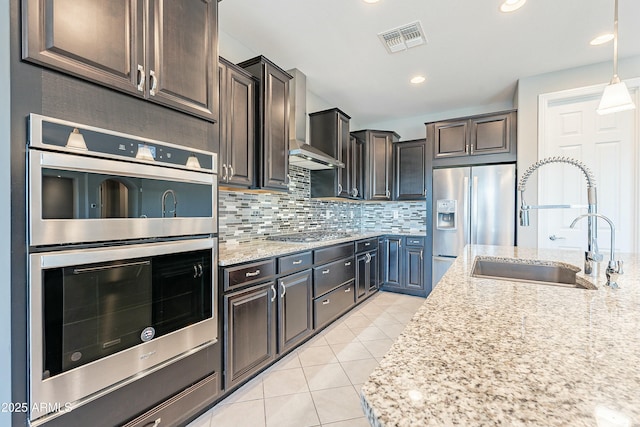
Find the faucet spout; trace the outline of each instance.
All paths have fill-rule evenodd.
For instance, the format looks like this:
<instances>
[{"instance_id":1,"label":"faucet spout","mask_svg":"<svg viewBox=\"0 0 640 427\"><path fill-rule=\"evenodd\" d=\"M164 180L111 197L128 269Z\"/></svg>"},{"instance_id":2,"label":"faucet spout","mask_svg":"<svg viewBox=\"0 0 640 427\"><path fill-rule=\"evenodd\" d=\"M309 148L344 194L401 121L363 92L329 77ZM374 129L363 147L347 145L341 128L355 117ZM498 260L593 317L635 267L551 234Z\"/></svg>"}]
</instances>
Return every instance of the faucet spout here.
<instances>
[{"instance_id":1,"label":"faucet spout","mask_svg":"<svg viewBox=\"0 0 640 427\"><path fill-rule=\"evenodd\" d=\"M170 214L171 212L173 217L177 217L177 199L176 195L174 191L170 189L168 189L163 193L161 198L162 212L162 217L165 218L166 216L166 202L169 195L171 195L173 199L173 210L169 211Z\"/></svg>"},{"instance_id":2,"label":"faucet spout","mask_svg":"<svg viewBox=\"0 0 640 427\"><path fill-rule=\"evenodd\" d=\"M619 287L615 281L618 275L623 274L623 261L615 261L615 224L607 217L597 213L587 213L579 216L574 219L569 228L574 228L578 221L586 217L590 219L594 217L600 218L606 221L610 227L611 231L610 253L610 257L606 271L607 285L613 288ZM585 258L585 263L588 262L588 251Z\"/></svg>"},{"instance_id":3,"label":"faucet spout","mask_svg":"<svg viewBox=\"0 0 640 427\"><path fill-rule=\"evenodd\" d=\"M530 166L524 173L518 185L521 200L520 215L520 226L530 226L530 221L529 214L531 209L550 209L587 208L589 214L597 214L596 179L588 167L581 162L575 159L564 157L551 157L542 159ZM527 181L538 168L551 163L563 163L572 165L578 168L585 176L587 183L587 197L588 205L584 206L578 205L528 205L525 201L524 195ZM597 239L597 224L596 219L597 215L591 215L588 219L589 223L588 228L588 256L589 262L585 261L585 274L596 275L597 271L595 262L602 262L602 255L598 252Z\"/></svg>"}]
</instances>

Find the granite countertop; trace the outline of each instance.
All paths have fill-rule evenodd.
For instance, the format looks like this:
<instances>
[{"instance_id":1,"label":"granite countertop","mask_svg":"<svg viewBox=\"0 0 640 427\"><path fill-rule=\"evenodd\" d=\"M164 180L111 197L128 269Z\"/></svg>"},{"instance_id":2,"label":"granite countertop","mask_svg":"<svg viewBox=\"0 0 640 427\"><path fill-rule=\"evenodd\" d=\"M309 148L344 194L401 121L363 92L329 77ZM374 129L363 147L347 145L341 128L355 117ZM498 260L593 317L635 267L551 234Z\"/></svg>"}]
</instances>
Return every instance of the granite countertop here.
<instances>
[{"instance_id":1,"label":"granite countertop","mask_svg":"<svg viewBox=\"0 0 640 427\"><path fill-rule=\"evenodd\" d=\"M308 243L294 242L285 242L262 239L257 239L250 242L242 243L219 243L219 266L227 266L247 262L289 254L331 245L386 235L383 233L353 233L349 237Z\"/></svg>"},{"instance_id":2,"label":"granite countertop","mask_svg":"<svg viewBox=\"0 0 640 427\"><path fill-rule=\"evenodd\" d=\"M362 403L372 426L508 425L513 426L640 426L640 256L623 254L616 258L624 260L625 273L618 278L619 290L605 286L604 270L606 262L601 263L601 273L595 280L578 272L579 279L591 281L597 289L593 290L470 277L470 273L475 257L481 255L565 262L583 268L583 252L484 246L469 246L457 259L401 334L362 388Z\"/></svg>"}]
</instances>

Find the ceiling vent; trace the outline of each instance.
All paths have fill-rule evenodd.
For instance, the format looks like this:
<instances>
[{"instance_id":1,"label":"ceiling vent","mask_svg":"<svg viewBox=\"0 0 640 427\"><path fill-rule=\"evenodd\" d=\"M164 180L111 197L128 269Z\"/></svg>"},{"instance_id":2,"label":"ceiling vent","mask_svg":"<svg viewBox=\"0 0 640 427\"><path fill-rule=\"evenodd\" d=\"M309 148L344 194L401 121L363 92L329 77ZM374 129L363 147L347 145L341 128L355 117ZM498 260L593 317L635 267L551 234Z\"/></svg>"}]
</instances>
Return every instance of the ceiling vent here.
<instances>
[{"instance_id":1,"label":"ceiling vent","mask_svg":"<svg viewBox=\"0 0 640 427\"><path fill-rule=\"evenodd\" d=\"M378 34L378 36L389 53L394 53L427 43L426 37L422 29L419 21L417 21L391 30L389 30Z\"/></svg>"}]
</instances>

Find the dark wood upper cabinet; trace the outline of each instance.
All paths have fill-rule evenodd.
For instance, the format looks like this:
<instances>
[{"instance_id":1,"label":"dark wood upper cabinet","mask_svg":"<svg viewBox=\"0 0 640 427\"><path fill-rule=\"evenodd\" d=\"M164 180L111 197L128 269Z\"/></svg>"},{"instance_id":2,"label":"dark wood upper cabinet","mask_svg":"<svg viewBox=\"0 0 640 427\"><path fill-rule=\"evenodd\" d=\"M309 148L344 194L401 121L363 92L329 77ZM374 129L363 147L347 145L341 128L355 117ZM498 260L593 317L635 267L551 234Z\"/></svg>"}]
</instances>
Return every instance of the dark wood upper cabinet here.
<instances>
[{"instance_id":1,"label":"dark wood upper cabinet","mask_svg":"<svg viewBox=\"0 0 640 427\"><path fill-rule=\"evenodd\" d=\"M254 158L255 150L255 79L247 72L241 68L220 57L219 61L220 75L220 130L219 177L221 185L231 185L249 188L255 185L255 162Z\"/></svg>"},{"instance_id":2,"label":"dark wood upper cabinet","mask_svg":"<svg viewBox=\"0 0 640 427\"><path fill-rule=\"evenodd\" d=\"M362 171L364 180L363 187L363 198L367 200L391 200L392 181L393 177L392 172L392 149L393 143L399 141L399 135L392 131L361 130L363 131L352 132L352 135L363 144L363 160Z\"/></svg>"},{"instance_id":3,"label":"dark wood upper cabinet","mask_svg":"<svg viewBox=\"0 0 640 427\"><path fill-rule=\"evenodd\" d=\"M261 56L237 64L258 79L258 84L256 100L256 119L258 158L258 187L267 189L287 191L289 182L288 168L289 144L289 80L293 77L265 57Z\"/></svg>"},{"instance_id":4,"label":"dark wood upper cabinet","mask_svg":"<svg viewBox=\"0 0 640 427\"><path fill-rule=\"evenodd\" d=\"M98 0L22 0L23 32L22 54L23 59L45 66L185 112L213 121L217 121L218 108L217 81L217 1L197 0L186 2L177 2L158 0L126 0L120 1Z\"/></svg>"},{"instance_id":5,"label":"dark wood upper cabinet","mask_svg":"<svg viewBox=\"0 0 640 427\"><path fill-rule=\"evenodd\" d=\"M426 162L427 150L426 139L415 140L399 142L393 144L394 154L394 172L393 189L394 200L425 200L427 191L427 173Z\"/></svg>"},{"instance_id":6,"label":"dark wood upper cabinet","mask_svg":"<svg viewBox=\"0 0 640 427\"><path fill-rule=\"evenodd\" d=\"M356 141L349 133L350 117L338 108L330 109L309 114L310 132L310 144L345 164L344 168L317 170L311 171L311 187L312 197L336 197L357 198L361 192L358 188L357 169L358 154L355 147Z\"/></svg>"},{"instance_id":7,"label":"dark wood upper cabinet","mask_svg":"<svg viewBox=\"0 0 640 427\"><path fill-rule=\"evenodd\" d=\"M462 118L426 124L427 141L433 148L432 157L434 166L444 166L507 161L516 161L516 111L505 112Z\"/></svg>"}]
</instances>

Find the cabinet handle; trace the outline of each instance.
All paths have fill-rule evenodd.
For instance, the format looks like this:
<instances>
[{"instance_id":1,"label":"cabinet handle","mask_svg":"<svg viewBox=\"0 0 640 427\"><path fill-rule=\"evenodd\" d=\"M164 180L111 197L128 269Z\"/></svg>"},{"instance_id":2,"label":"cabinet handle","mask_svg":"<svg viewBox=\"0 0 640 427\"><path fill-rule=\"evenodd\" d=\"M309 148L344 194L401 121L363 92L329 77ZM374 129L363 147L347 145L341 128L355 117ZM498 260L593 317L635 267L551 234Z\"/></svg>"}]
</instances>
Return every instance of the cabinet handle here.
<instances>
[{"instance_id":1,"label":"cabinet handle","mask_svg":"<svg viewBox=\"0 0 640 427\"><path fill-rule=\"evenodd\" d=\"M146 76L144 68L141 64L137 66L138 74L138 82L137 87L138 91L143 92L144 92L145 86Z\"/></svg>"},{"instance_id":2,"label":"cabinet handle","mask_svg":"<svg viewBox=\"0 0 640 427\"><path fill-rule=\"evenodd\" d=\"M358 195L358 189L354 187L352 192L352 196L355 197L359 196Z\"/></svg>"},{"instance_id":3,"label":"cabinet handle","mask_svg":"<svg viewBox=\"0 0 640 427\"><path fill-rule=\"evenodd\" d=\"M388 190L387 189L385 193L387 198L390 198L390 191Z\"/></svg>"},{"instance_id":4,"label":"cabinet handle","mask_svg":"<svg viewBox=\"0 0 640 427\"><path fill-rule=\"evenodd\" d=\"M197 265L198 271L198 277L202 277L203 275L203 268L202 264L198 263Z\"/></svg>"},{"instance_id":5,"label":"cabinet handle","mask_svg":"<svg viewBox=\"0 0 640 427\"><path fill-rule=\"evenodd\" d=\"M146 424L142 427L155 427L159 426L163 419L159 418Z\"/></svg>"},{"instance_id":6,"label":"cabinet handle","mask_svg":"<svg viewBox=\"0 0 640 427\"><path fill-rule=\"evenodd\" d=\"M330 304L330 299L329 299L322 301L322 305L326 305Z\"/></svg>"},{"instance_id":7,"label":"cabinet handle","mask_svg":"<svg viewBox=\"0 0 640 427\"><path fill-rule=\"evenodd\" d=\"M273 291L273 295L270 301L273 302L275 301L277 294L277 292L275 288L275 285L271 285L271 290Z\"/></svg>"},{"instance_id":8,"label":"cabinet handle","mask_svg":"<svg viewBox=\"0 0 640 427\"><path fill-rule=\"evenodd\" d=\"M427 189L425 188L423 192L423 194L426 198L427 194Z\"/></svg>"},{"instance_id":9,"label":"cabinet handle","mask_svg":"<svg viewBox=\"0 0 640 427\"><path fill-rule=\"evenodd\" d=\"M258 269L254 272L249 272L245 273L245 276L248 277L254 277L259 275L260 273L260 269Z\"/></svg>"},{"instance_id":10,"label":"cabinet handle","mask_svg":"<svg viewBox=\"0 0 640 427\"><path fill-rule=\"evenodd\" d=\"M291 177L289 173L286 174L286 179L285 183L286 185L290 185L291 183Z\"/></svg>"},{"instance_id":11,"label":"cabinet handle","mask_svg":"<svg viewBox=\"0 0 640 427\"><path fill-rule=\"evenodd\" d=\"M231 164L227 167L229 167L229 181L234 175L234 170Z\"/></svg>"},{"instance_id":12,"label":"cabinet handle","mask_svg":"<svg viewBox=\"0 0 640 427\"><path fill-rule=\"evenodd\" d=\"M194 270L193 277L194 279L198 277L198 269L196 265L194 263L193 268L193 272Z\"/></svg>"},{"instance_id":13,"label":"cabinet handle","mask_svg":"<svg viewBox=\"0 0 640 427\"><path fill-rule=\"evenodd\" d=\"M420 259L423 260L423 250L421 250L420 253Z\"/></svg>"},{"instance_id":14,"label":"cabinet handle","mask_svg":"<svg viewBox=\"0 0 640 427\"><path fill-rule=\"evenodd\" d=\"M343 292L347 293L351 292L351 288L350 287L348 288Z\"/></svg>"},{"instance_id":15,"label":"cabinet handle","mask_svg":"<svg viewBox=\"0 0 640 427\"><path fill-rule=\"evenodd\" d=\"M327 270L323 270L322 273L323 274L328 274L330 271L330 269L325 269Z\"/></svg>"},{"instance_id":16,"label":"cabinet handle","mask_svg":"<svg viewBox=\"0 0 640 427\"><path fill-rule=\"evenodd\" d=\"M150 92L149 92L151 96L155 96L157 94L158 80L157 76L153 70L150 70L150 77L151 83Z\"/></svg>"},{"instance_id":17,"label":"cabinet handle","mask_svg":"<svg viewBox=\"0 0 640 427\"><path fill-rule=\"evenodd\" d=\"M351 262L347 262L343 265L348 266L352 265L351 264Z\"/></svg>"},{"instance_id":18,"label":"cabinet handle","mask_svg":"<svg viewBox=\"0 0 640 427\"><path fill-rule=\"evenodd\" d=\"M286 293L286 287L284 283L282 282L281 281L280 285L282 288L282 292L280 297L283 298L284 298L284 297Z\"/></svg>"},{"instance_id":19,"label":"cabinet handle","mask_svg":"<svg viewBox=\"0 0 640 427\"><path fill-rule=\"evenodd\" d=\"M293 261L292 264L295 265L300 265L302 262L302 260L295 260L297 261Z\"/></svg>"},{"instance_id":20,"label":"cabinet handle","mask_svg":"<svg viewBox=\"0 0 640 427\"><path fill-rule=\"evenodd\" d=\"M225 181L227 181L228 177L227 172L227 165L225 164L222 165L223 173L222 180Z\"/></svg>"},{"instance_id":21,"label":"cabinet handle","mask_svg":"<svg viewBox=\"0 0 640 427\"><path fill-rule=\"evenodd\" d=\"M341 194L343 190L343 188L341 184L338 184L338 194Z\"/></svg>"}]
</instances>

